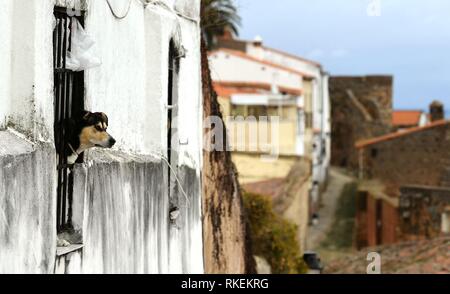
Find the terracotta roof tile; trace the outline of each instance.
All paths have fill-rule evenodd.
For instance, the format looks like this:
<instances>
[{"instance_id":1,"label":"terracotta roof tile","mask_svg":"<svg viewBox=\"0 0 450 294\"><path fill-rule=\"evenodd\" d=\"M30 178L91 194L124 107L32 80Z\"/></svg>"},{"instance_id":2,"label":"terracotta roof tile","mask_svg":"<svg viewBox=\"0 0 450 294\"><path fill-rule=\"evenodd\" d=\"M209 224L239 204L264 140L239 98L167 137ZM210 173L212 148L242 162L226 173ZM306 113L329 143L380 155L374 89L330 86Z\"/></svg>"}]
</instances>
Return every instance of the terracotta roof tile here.
<instances>
[{"instance_id":1,"label":"terracotta roof tile","mask_svg":"<svg viewBox=\"0 0 450 294\"><path fill-rule=\"evenodd\" d=\"M266 93L271 91L272 85L265 83L261 83L253 82L255 83L243 82L214 82L213 85L216 92L218 96L225 97L229 97L234 94L249 94ZM296 89L285 87L279 87L279 91L282 93L285 93L289 95L300 96L302 93L301 89Z\"/></svg>"},{"instance_id":2,"label":"terracotta roof tile","mask_svg":"<svg viewBox=\"0 0 450 294\"><path fill-rule=\"evenodd\" d=\"M404 110L400 110L402 111L394 111L392 114L392 124L395 126L418 126L420 122L421 115L423 114L423 111L418 110L416 111L412 110L410 111Z\"/></svg>"}]
</instances>

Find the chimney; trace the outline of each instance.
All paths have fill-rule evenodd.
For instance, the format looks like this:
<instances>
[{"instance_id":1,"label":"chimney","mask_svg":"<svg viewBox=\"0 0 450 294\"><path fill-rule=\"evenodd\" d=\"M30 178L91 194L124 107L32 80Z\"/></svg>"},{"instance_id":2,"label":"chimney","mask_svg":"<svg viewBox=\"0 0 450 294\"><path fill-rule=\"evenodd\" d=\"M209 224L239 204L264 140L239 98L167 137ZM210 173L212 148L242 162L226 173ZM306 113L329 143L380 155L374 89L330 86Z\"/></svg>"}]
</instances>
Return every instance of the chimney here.
<instances>
[{"instance_id":1,"label":"chimney","mask_svg":"<svg viewBox=\"0 0 450 294\"><path fill-rule=\"evenodd\" d=\"M258 35L254 38L253 43L255 47L261 47L263 43L263 40L261 36Z\"/></svg>"},{"instance_id":2,"label":"chimney","mask_svg":"<svg viewBox=\"0 0 450 294\"><path fill-rule=\"evenodd\" d=\"M433 101L430 105L430 118L431 122L442 120L445 118L444 115L444 106L441 102L437 101Z\"/></svg>"}]
</instances>

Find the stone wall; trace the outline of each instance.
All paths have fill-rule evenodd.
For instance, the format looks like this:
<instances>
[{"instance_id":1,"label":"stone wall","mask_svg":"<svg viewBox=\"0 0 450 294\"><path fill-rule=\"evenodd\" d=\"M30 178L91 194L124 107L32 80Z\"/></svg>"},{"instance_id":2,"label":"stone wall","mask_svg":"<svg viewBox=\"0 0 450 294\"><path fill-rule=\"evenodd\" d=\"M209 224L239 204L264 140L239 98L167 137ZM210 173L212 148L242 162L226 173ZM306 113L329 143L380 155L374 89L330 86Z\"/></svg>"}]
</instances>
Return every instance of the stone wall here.
<instances>
[{"instance_id":1,"label":"stone wall","mask_svg":"<svg viewBox=\"0 0 450 294\"><path fill-rule=\"evenodd\" d=\"M331 159L332 165L346 167L356 171L358 159L354 145L356 141L382 135L391 132L392 94L393 80L392 76L362 76L360 77L331 77L329 83L332 114L332 136Z\"/></svg>"},{"instance_id":2,"label":"stone wall","mask_svg":"<svg viewBox=\"0 0 450 294\"><path fill-rule=\"evenodd\" d=\"M376 178L391 186L391 194L396 194L397 188L403 185L421 185L440 186L443 182L448 171L447 170L450 165L450 123L442 123L431 127L427 127L421 130L402 135L400 134L391 139L385 139L367 146L363 148L363 171L364 178Z\"/></svg>"},{"instance_id":3,"label":"stone wall","mask_svg":"<svg viewBox=\"0 0 450 294\"><path fill-rule=\"evenodd\" d=\"M401 188L400 204L401 226L404 239L429 238L438 237L441 233L441 226L442 216L450 204L450 188L446 188L419 186L407 186Z\"/></svg>"},{"instance_id":4,"label":"stone wall","mask_svg":"<svg viewBox=\"0 0 450 294\"><path fill-rule=\"evenodd\" d=\"M248 232L248 224L243 205L241 192L236 169L233 163L229 152L212 152L204 151L203 160L202 188L203 192L203 221L204 253L205 273L212 274L242 274L255 272L255 265L251 251L250 236ZM207 57L205 44L202 43L202 64L204 117L213 116L222 117L216 94L213 89Z\"/></svg>"}]
</instances>

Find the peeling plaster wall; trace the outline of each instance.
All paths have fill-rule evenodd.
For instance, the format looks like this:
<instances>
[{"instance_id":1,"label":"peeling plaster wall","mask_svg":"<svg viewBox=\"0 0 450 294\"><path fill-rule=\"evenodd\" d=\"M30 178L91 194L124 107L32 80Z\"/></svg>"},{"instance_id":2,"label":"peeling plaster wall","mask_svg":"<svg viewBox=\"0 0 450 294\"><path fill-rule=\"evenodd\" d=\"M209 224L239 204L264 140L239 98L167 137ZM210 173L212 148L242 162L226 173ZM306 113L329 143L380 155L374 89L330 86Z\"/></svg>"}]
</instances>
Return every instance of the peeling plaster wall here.
<instances>
[{"instance_id":1,"label":"peeling plaster wall","mask_svg":"<svg viewBox=\"0 0 450 294\"><path fill-rule=\"evenodd\" d=\"M188 206L184 197L176 190L169 200L166 187L160 184L166 182L167 165L158 159L124 154L91 152L88 157L93 159L88 168L81 166L75 170L75 190L87 192L74 196L83 198L84 203L83 226L84 245L80 273L203 273L202 256L199 181L195 170L188 168L180 168L179 173L182 184L189 198ZM172 223L169 217L169 209L174 205L180 208L180 215L176 221Z\"/></svg>"},{"instance_id":2,"label":"peeling plaster wall","mask_svg":"<svg viewBox=\"0 0 450 294\"><path fill-rule=\"evenodd\" d=\"M48 102L52 100L53 83L52 60L52 18L53 1L41 1L38 5L36 1L17 0L2 4L2 32L4 29L5 42L0 47L2 71L0 75L0 83L2 89L0 93L0 128L10 125L31 138L44 141L51 141L53 137L53 105Z\"/></svg>"},{"instance_id":3,"label":"peeling plaster wall","mask_svg":"<svg viewBox=\"0 0 450 294\"><path fill-rule=\"evenodd\" d=\"M0 273L28 273L33 274L53 272L54 257L56 242L56 219L55 215L56 205L56 175L54 150L49 144L32 144L8 131L1 131L0 136Z\"/></svg>"},{"instance_id":4,"label":"peeling plaster wall","mask_svg":"<svg viewBox=\"0 0 450 294\"><path fill-rule=\"evenodd\" d=\"M0 36L2 36L2 42L0 42L0 68L2 69L0 72L0 129L5 128L7 121L7 117L10 112L11 78L10 74L11 64L11 53L12 31L11 27L12 11L12 6L13 2L9 0L0 0L0 7L3 7L0 11Z\"/></svg>"},{"instance_id":5,"label":"peeling plaster wall","mask_svg":"<svg viewBox=\"0 0 450 294\"><path fill-rule=\"evenodd\" d=\"M86 22L87 31L93 36L97 43L96 48L103 61L102 66L89 70L86 75L87 100L86 107L94 111L104 111L110 118L110 130L118 140L117 148L123 151L129 151L147 154L160 154L167 149L165 113L167 101L168 63L169 42L173 32L177 29L177 21L181 24L182 45L187 49L186 58L181 58L178 76L178 132L179 140L188 144L180 146L180 162L198 169L200 165L202 139L200 130L202 126L201 111L200 47L200 36L199 25L192 21L176 17L163 7L150 4L144 9L140 1L133 1L128 18L117 20L113 18L105 1L90 1ZM117 11L123 11L124 5L117 5ZM196 11L198 2L192 4L192 9Z\"/></svg>"}]
</instances>

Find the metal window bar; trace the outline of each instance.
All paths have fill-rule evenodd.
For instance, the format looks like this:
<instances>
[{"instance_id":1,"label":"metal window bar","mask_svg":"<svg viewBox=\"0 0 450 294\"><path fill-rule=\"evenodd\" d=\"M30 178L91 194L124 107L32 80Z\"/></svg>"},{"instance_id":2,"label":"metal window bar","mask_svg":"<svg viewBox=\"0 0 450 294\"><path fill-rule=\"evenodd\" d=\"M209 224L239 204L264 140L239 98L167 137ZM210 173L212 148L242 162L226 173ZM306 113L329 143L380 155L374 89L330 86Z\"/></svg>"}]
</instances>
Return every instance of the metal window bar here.
<instances>
[{"instance_id":1,"label":"metal window bar","mask_svg":"<svg viewBox=\"0 0 450 294\"><path fill-rule=\"evenodd\" d=\"M65 137L64 122L68 119L72 118L73 114L81 112L84 108L84 72L72 72L66 68L66 60L67 52L71 50L71 25L77 19L84 26L84 13L79 16L69 16L67 12L67 8L55 7L54 14L56 21L56 25L53 35L54 84L54 103L55 139L58 162L57 170L58 174L57 197L57 229L58 233L72 229L72 209L73 187L73 178L72 167L67 165L67 158L69 151ZM82 155L77 161L82 163Z\"/></svg>"},{"instance_id":2,"label":"metal window bar","mask_svg":"<svg viewBox=\"0 0 450 294\"><path fill-rule=\"evenodd\" d=\"M167 155L168 163L172 165L172 144L173 110L173 89L175 65L175 58L174 60L175 52L172 41L170 42L169 51L169 61L168 68L169 66L168 81L168 90L167 113ZM171 171L169 167L167 172L168 180L168 192L170 198L171 186Z\"/></svg>"}]
</instances>

